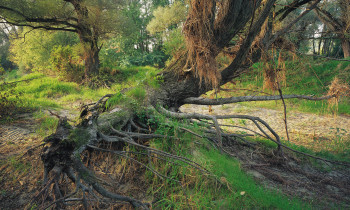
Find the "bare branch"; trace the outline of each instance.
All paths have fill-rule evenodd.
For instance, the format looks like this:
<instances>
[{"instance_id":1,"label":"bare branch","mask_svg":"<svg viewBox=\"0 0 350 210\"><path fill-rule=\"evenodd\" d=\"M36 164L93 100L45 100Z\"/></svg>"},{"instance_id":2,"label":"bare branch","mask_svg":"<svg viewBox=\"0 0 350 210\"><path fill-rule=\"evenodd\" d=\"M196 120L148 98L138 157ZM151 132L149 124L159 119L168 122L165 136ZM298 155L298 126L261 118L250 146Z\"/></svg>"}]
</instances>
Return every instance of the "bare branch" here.
<instances>
[{"instance_id":1,"label":"bare branch","mask_svg":"<svg viewBox=\"0 0 350 210\"><path fill-rule=\"evenodd\" d=\"M260 118L246 115L217 115L213 117L217 118L215 119L228 119L233 118L246 119L251 120L266 137L270 140L277 144L279 148L283 147L296 153L302 154L309 157L331 163L340 165L349 166L350 166L350 163L342 161L334 161L326 159L316 156L302 152L298 151L287 146L281 143L278 135L266 122L261 119ZM204 119L211 120L213 116L207 115L204 115L196 113L179 113L171 112L162 107L158 106L156 109L161 113L165 114L166 116L181 119ZM262 128L258 123L258 122L262 124L273 134L276 139L271 138Z\"/></svg>"},{"instance_id":2,"label":"bare branch","mask_svg":"<svg viewBox=\"0 0 350 210\"><path fill-rule=\"evenodd\" d=\"M208 105L220 105L234 103L252 101L263 101L278 100L282 99L280 95L274 95L270 96L247 96L233 97L227 98L211 99L199 97L192 97L184 99L184 103L187 104ZM302 95L283 95L284 100L285 99L290 99L294 98L310 100L315 100L313 101L329 99L335 96L332 96L334 95L328 96L317 97Z\"/></svg>"},{"instance_id":3,"label":"bare branch","mask_svg":"<svg viewBox=\"0 0 350 210\"><path fill-rule=\"evenodd\" d=\"M322 22L326 24L326 25L334 30L340 30L342 29L342 25L340 21L338 20L331 14L327 11L318 7L317 7L315 11L316 11L317 16L321 19Z\"/></svg>"},{"instance_id":4,"label":"bare branch","mask_svg":"<svg viewBox=\"0 0 350 210\"><path fill-rule=\"evenodd\" d=\"M0 9L8 11L20 16L21 18L22 16L23 20L13 21L8 21L10 25L11 24L15 25L20 24L17 26L22 26L23 22L38 23L47 23L51 25L58 25L70 27L77 29L79 29L79 26L75 24L70 23L69 20L73 20L76 21L78 20L74 18L70 18L61 20L57 18L34 18L26 16L25 14L19 11L12 8L1 5L0 4ZM29 25L26 26L33 27L35 27L32 25L33 26ZM1 18L5 19L4 17Z\"/></svg>"},{"instance_id":5,"label":"bare branch","mask_svg":"<svg viewBox=\"0 0 350 210\"><path fill-rule=\"evenodd\" d=\"M286 26L278 31L269 39L267 44L265 45L268 47L279 37L285 33L295 24L303 17L308 13L315 8L316 8L317 4L322 0L317 0L302 13L296 18L292 21Z\"/></svg>"},{"instance_id":6,"label":"bare branch","mask_svg":"<svg viewBox=\"0 0 350 210\"><path fill-rule=\"evenodd\" d=\"M55 27L47 25L37 25L37 26L26 23L18 23L11 21L5 20L4 24L5 23L12 25L19 26L24 26L29 27L33 29L43 29L47 30L62 31L73 32L77 32L77 30L76 29L72 29L68 27Z\"/></svg>"},{"instance_id":7,"label":"bare branch","mask_svg":"<svg viewBox=\"0 0 350 210\"><path fill-rule=\"evenodd\" d=\"M281 13L282 15L279 20L281 21L288 16L288 14L305 4L306 4L312 1L313 0L294 0L293 2L288 5L287 5L281 9L276 12L276 17L280 15Z\"/></svg>"}]
</instances>

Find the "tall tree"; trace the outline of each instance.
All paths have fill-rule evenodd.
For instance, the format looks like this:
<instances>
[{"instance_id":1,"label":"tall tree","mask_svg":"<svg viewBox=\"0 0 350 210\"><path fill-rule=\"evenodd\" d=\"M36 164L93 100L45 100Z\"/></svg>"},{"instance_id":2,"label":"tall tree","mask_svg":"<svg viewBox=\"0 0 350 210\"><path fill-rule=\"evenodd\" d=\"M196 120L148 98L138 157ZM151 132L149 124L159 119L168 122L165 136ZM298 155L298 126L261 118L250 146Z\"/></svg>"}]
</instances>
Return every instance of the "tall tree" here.
<instances>
[{"instance_id":1,"label":"tall tree","mask_svg":"<svg viewBox=\"0 0 350 210\"><path fill-rule=\"evenodd\" d=\"M119 24L119 26L124 22L125 18L121 17L116 11L120 8L120 0L101 0L97 1L89 0L42 0L38 1L18 0L4 0L0 2L0 17L5 23L17 26L26 26L35 29L42 29L58 31L65 31L77 33L84 49L85 69L85 78L87 79L99 73L99 64L100 66L99 53L101 46L98 40L102 37L113 31Z\"/></svg>"},{"instance_id":2,"label":"tall tree","mask_svg":"<svg viewBox=\"0 0 350 210\"><path fill-rule=\"evenodd\" d=\"M15 66L13 64L9 59L9 55L10 39L10 34L13 33L17 33L16 29L5 24L0 24L0 67L2 67L7 70L10 69L11 69Z\"/></svg>"},{"instance_id":3,"label":"tall tree","mask_svg":"<svg viewBox=\"0 0 350 210\"><path fill-rule=\"evenodd\" d=\"M331 14L326 8L327 8L327 4L334 3L330 1L325 1L323 7L317 7L315 11L320 20L334 33L335 33L340 40L341 40L341 44L344 55L345 58L350 56L350 1L346 0L338 0L332 5L336 6L336 11L340 11L339 12Z\"/></svg>"}]
</instances>

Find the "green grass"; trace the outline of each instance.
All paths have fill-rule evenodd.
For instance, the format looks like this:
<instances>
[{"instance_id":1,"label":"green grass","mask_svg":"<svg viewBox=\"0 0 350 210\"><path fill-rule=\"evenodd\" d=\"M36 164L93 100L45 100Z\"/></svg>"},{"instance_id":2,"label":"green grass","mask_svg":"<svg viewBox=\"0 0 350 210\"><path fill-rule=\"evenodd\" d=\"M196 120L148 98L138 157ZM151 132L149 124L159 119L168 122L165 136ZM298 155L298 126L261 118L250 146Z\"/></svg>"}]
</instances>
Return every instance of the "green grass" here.
<instances>
[{"instance_id":1,"label":"green grass","mask_svg":"<svg viewBox=\"0 0 350 210\"><path fill-rule=\"evenodd\" d=\"M137 88L131 90L127 95L132 96L137 100L141 100L145 98L145 93L144 85L149 85L155 89L158 85L155 79L159 70L152 67L131 67L129 68L121 69L115 75L111 76L116 82L109 88L104 87L96 89L92 89L73 82L66 82L60 81L56 78L50 77L40 73L32 73L25 75L23 75L16 70L9 72L5 75L5 81L9 82L24 81L19 83L14 87L11 87L11 92L12 96L8 100L17 100L17 107L32 109L36 110L52 108L54 109L61 108L67 108L71 109L71 104L75 102L86 102L90 103L97 100L104 95L118 92L126 88L137 86Z\"/></svg>"},{"instance_id":2,"label":"green grass","mask_svg":"<svg viewBox=\"0 0 350 210\"><path fill-rule=\"evenodd\" d=\"M45 137L55 132L56 128L58 124L58 119L55 117L48 116L44 113L40 111L34 114L34 118L39 121L39 125L37 127L35 131L38 136Z\"/></svg>"},{"instance_id":3,"label":"green grass","mask_svg":"<svg viewBox=\"0 0 350 210\"><path fill-rule=\"evenodd\" d=\"M201 149L195 152L197 156L193 159L212 171L224 184L223 186L217 185L213 179L202 175L198 171L194 172L193 170L183 167L167 166L176 172L171 172L170 176L175 178L181 176L180 174L187 174L191 177L180 177L184 180L183 183L190 182L184 190L176 183L169 181L165 181L162 186L162 190L158 191L158 195L160 199L156 204L155 208L166 209L182 209L187 208L187 201L192 208L199 209L288 209L310 209L311 206L296 199L291 199L285 196L276 190L267 190L258 184L242 170L238 161L226 156L215 150ZM157 192L159 184L152 189Z\"/></svg>"},{"instance_id":4,"label":"green grass","mask_svg":"<svg viewBox=\"0 0 350 210\"><path fill-rule=\"evenodd\" d=\"M277 190L268 190L255 182L253 178L245 173L242 169L238 160L221 153L217 150L213 149L209 143L202 139L198 138L187 132L178 131L178 127L185 127L189 128L197 133L201 134L198 126L190 126L185 123L176 120L166 121L160 116L153 118L150 123L154 123L159 125L157 132L164 135L173 135L180 138L176 140L172 139L159 139L152 142L150 146L179 155L184 156L200 164L211 171L224 185L218 184L213 177L206 176L192 167L182 163L178 165L172 163L158 162L153 163L156 168L160 171L173 179L181 180L182 186L174 181L167 179L162 180L156 177L150 172L146 173L146 177L152 182L149 193L155 196L157 201L153 207L157 209L185 209L189 208L196 209L312 209L311 205L303 202L296 198L289 198Z\"/></svg>"},{"instance_id":5,"label":"green grass","mask_svg":"<svg viewBox=\"0 0 350 210\"><path fill-rule=\"evenodd\" d=\"M283 94L299 94L320 96L327 95L328 87L336 76L346 82L350 85L350 75L349 71L350 65L348 62L334 61L310 60L312 59L301 58L301 60L291 61L286 61L286 86L282 88ZM311 101L296 99L290 99L286 100L287 108L290 109L304 112L320 114L350 114L350 101L348 97L346 98L342 98L337 109L329 107L327 100L323 101ZM235 85L231 84L227 84L225 88L240 89L248 89L258 91L263 91L275 95L279 95L278 91L263 90L263 63L258 63L252 66L252 72L240 78ZM249 102L241 103L247 106L262 107L276 109L283 109L283 104L279 101L267 101L265 102ZM244 90L242 90L234 93L238 95L251 95L257 93ZM231 94L225 93L219 95L219 97L226 97Z\"/></svg>"}]
</instances>

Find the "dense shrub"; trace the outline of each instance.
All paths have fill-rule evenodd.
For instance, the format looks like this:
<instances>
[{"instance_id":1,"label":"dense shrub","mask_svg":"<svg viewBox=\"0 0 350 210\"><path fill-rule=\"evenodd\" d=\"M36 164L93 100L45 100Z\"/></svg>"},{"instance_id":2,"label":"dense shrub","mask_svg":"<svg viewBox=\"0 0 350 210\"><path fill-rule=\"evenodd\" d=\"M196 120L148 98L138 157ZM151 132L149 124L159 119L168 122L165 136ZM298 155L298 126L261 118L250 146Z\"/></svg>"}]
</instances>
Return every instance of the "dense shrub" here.
<instances>
[{"instance_id":1,"label":"dense shrub","mask_svg":"<svg viewBox=\"0 0 350 210\"><path fill-rule=\"evenodd\" d=\"M49 58L51 68L59 77L61 80L77 82L81 82L84 74L84 67L82 63L81 57L79 55L78 50L73 47L69 45L65 46L58 45L53 48L50 55L50 60Z\"/></svg>"},{"instance_id":2,"label":"dense shrub","mask_svg":"<svg viewBox=\"0 0 350 210\"><path fill-rule=\"evenodd\" d=\"M76 46L79 42L79 38L74 33L62 32L51 32L43 30L32 30L25 28L19 31L18 37L12 37L10 41L11 42L10 53L11 53L10 57L11 61L15 63L18 67L20 71L25 72L33 72L33 71L45 73L51 73L50 64L50 57L53 50L60 46Z\"/></svg>"}]
</instances>

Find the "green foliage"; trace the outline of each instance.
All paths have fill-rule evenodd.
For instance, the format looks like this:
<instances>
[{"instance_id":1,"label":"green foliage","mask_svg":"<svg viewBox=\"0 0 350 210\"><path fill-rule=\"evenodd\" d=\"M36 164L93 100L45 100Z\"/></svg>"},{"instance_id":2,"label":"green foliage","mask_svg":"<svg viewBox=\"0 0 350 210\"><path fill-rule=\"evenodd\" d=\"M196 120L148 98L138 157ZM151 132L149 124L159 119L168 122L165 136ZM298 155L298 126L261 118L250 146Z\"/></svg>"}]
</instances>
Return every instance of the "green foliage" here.
<instances>
[{"instance_id":1,"label":"green foliage","mask_svg":"<svg viewBox=\"0 0 350 210\"><path fill-rule=\"evenodd\" d=\"M168 179L164 180L160 180L150 173L145 174L152 183L149 191L158 200L154 207L161 209L182 209L187 208L200 209L204 208L213 209L250 209L254 208L261 209L307 209L311 207L297 199L292 200L278 192L267 190L255 183L255 181L242 170L238 161L219 152L210 148L212 147L205 140L198 138L187 132L182 131L179 127L184 127L190 129L196 133L204 135L201 131L199 126L186 124L186 121L171 120L167 119L163 116L152 113L144 113L153 116L148 122L149 125L157 129L157 133L170 136L176 136L176 139L164 138L155 140L150 146L179 155L186 157L200 164L211 171L224 184L220 187L218 187L215 180L209 177L202 175L200 171L194 169L190 166L179 162L173 163L158 161L153 162L153 166L158 170L173 179L181 181L182 186L174 181Z\"/></svg>"},{"instance_id":2,"label":"green foliage","mask_svg":"<svg viewBox=\"0 0 350 210\"><path fill-rule=\"evenodd\" d=\"M49 72L50 68L50 59L52 51L55 50L54 55L58 56L57 60L63 59L67 61L71 58L76 59L76 55L71 55L67 53L68 50L66 49L64 58L62 58L63 53L59 54L58 49L63 46L76 45L79 41L77 36L71 33L65 32L50 32L42 30L36 30L32 31L28 28L24 28L19 34L20 37L25 37L25 39L17 38L13 36L11 40L11 46L10 50L11 54L11 60L18 66L20 70L25 71L30 71Z\"/></svg>"},{"instance_id":3,"label":"green foliage","mask_svg":"<svg viewBox=\"0 0 350 210\"><path fill-rule=\"evenodd\" d=\"M10 44L8 36L8 33L12 31L8 27L7 29L0 27L0 68L2 68L6 70L9 70L13 68L13 66L12 62L9 61L9 50ZM2 74L0 69L0 75Z\"/></svg>"},{"instance_id":4,"label":"green foliage","mask_svg":"<svg viewBox=\"0 0 350 210\"><path fill-rule=\"evenodd\" d=\"M84 66L81 57L81 55L79 55L79 46L74 48L69 45L65 46L57 45L53 47L53 48L50 55L50 63L52 67L52 68L58 75L60 79L68 81L81 82L82 79L84 74Z\"/></svg>"},{"instance_id":5,"label":"green foliage","mask_svg":"<svg viewBox=\"0 0 350 210\"><path fill-rule=\"evenodd\" d=\"M4 74L5 73L5 69L0 65L0 76Z\"/></svg>"},{"instance_id":6,"label":"green foliage","mask_svg":"<svg viewBox=\"0 0 350 210\"><path fill-rule=\"evenodd\" d=\"M73 93L77 93L79 89L78 85L74 83L62 82L60 82L56 79L50 78L49 77L41 79L40 83L36 83L32 82L27 86L20 86L15 89L25 94L31 95L35 98L57 98Z\"/></svg>"},{"instance_id":7,"label":"green foliage","mask_svg":"<svg viewBox=\"0 0 350 210\"><path fill-rule=\"evenodd\" d=\"M9 120L15 113L19 111L17 108L18 101L19 99L19 95L17 94L13 95L11 92L11 88L6 90L7 91L1 91L1 88L3 87L0 87L0 120ZM0 84L2 86L5 86L2 84Z\"/></svg>"},{"instance_id":8,"label":"green foliage","mask_svg":"<svg viewBox=\"0 0 350 210\"><path fill-rule=\"evenodd\" d=\"M184 37L182 33L180 28L178 28L171 31L170 30L168 37L164 43L164 50L165 54L173 57L177 55L180 52L184 51L186 46L185 45Z\"/></svg>"},{"instance_id":9,"label":"green foliage","mask_svg":"<svg viewBox=\"0 0 350 210\"><path fill-rule=\"evenodd\" d=\"M22 75L23 77L23 72L22 72L17 69L18 70L11 70L6 72L3 76L4 81L13 81L19 79Z\"/></svg>"},{"instance_id":10,"label":"green foliage","mask_svg":"<svg viewBox=\"0 0 350 210\"><path fill-rule=\"evenodd\" d=\"M19 84L20 83L11 83L3 82L1 83L0 84L0 121L8 121L12 119L16 114L27 111L29 111L25 108L20 106L23 100L21 97L22 93L15 90Z\"/></svg>"},{"instance_id":11,"label":"green foliage","mask_svg":"<svg viewBox=\"0 0 350 210\"><path fill-rule=\"evenodd\" d=\"M39 124L35 131L38 136L44 137L48 136L53 133L54 133L56 128L58 124L58 119L54 117L46 115L46 114L40 111L35 113L34 118L36 118L39 122Z\"/></svg>"},{"instance_id":12,"label":"green foliage","mask_svg":"<svg viewBox=\"0 0 350 210\"><path fill-rule=\"evenodd\" d=\"M14 113L19 112L19 110L26 111L34 109L38 110L42 108L58 108L64 105L71 110L73 102L90 103L97 100L104 95L118 92L128 87L130 91L125 91L124 96L114 101L113 100L116 96L111 99L107 102L107 107L112 107L117 104L125 104L126 107L134 109L138 109L138 106L142 106L147 98L145 94L146 87L155 88L159 88L159 78L158 74L160 70L152 67L131 67L129 68L121 68L117 70L111 75L107 77L117 82L110 84L109 88L103 87L96 89L85 87L73 82L66 82L60 81L56 78L49 77L41 73L31 73L23 76L18 70L14 70L5 74L4 77L5 81L15 82L18 81L27 80L26 82L22 82L12 88L5 88L0 90L0 94L10 93L9 94L6 100L15 102L13 105L14 107L10 109L1 109L0 111L10 111ZM130 88L130 87L139 86L135 89ZM20 95L21 96L16 98L16 95Z\"/></svg>"},{"instance_id":13,"label":"green foliage","mask_svg":"<svg viewBox=\"0 0 350 210\"><path fill-rule=\"evenodd\" d=\"M187 7L180 1L175 1L172 5L164 7L158 7L153 13L154 18L151 20L147 26L147 30L152 34L154 34L158 32L163 32L172 27L175 25L177 25L185 20L187 15Z\"/></svg>"},{"instance_id":14,"label":"green foliage","mask_svg":"<svg viewBox=\"0 0 350 210\"><path fill-rule=\"evenodd\" d=\"M182 35L180 24L185 20L187 12L187 7L182 1L176 1L171 5L163 7L158 7L153 13L154 16L147 26L147 30L152 34L157 34L163 41L163 50L165 54L171 58L176 56L180 52L185 50L185 43L183 33Z\"/></svg>"},{"instance_id":15,"label":"green foliage","mask_svg":"<svg viewBox=\"0 0 350 210\"><path fill-rule=\"evenodd\" d=\"M129 40L132 38L124 37L117 37L108 41L106 45L102 49L100 53L101 59L101 63L102 67L110 69L114 71L118 68L122 67L123 68L135 66L159 66L157 67L163 66L168 57L162 50L155 49L152 51L144 51L139 49L135 49L134 47L136 40Z\"/></svg>"}]
</instances>

